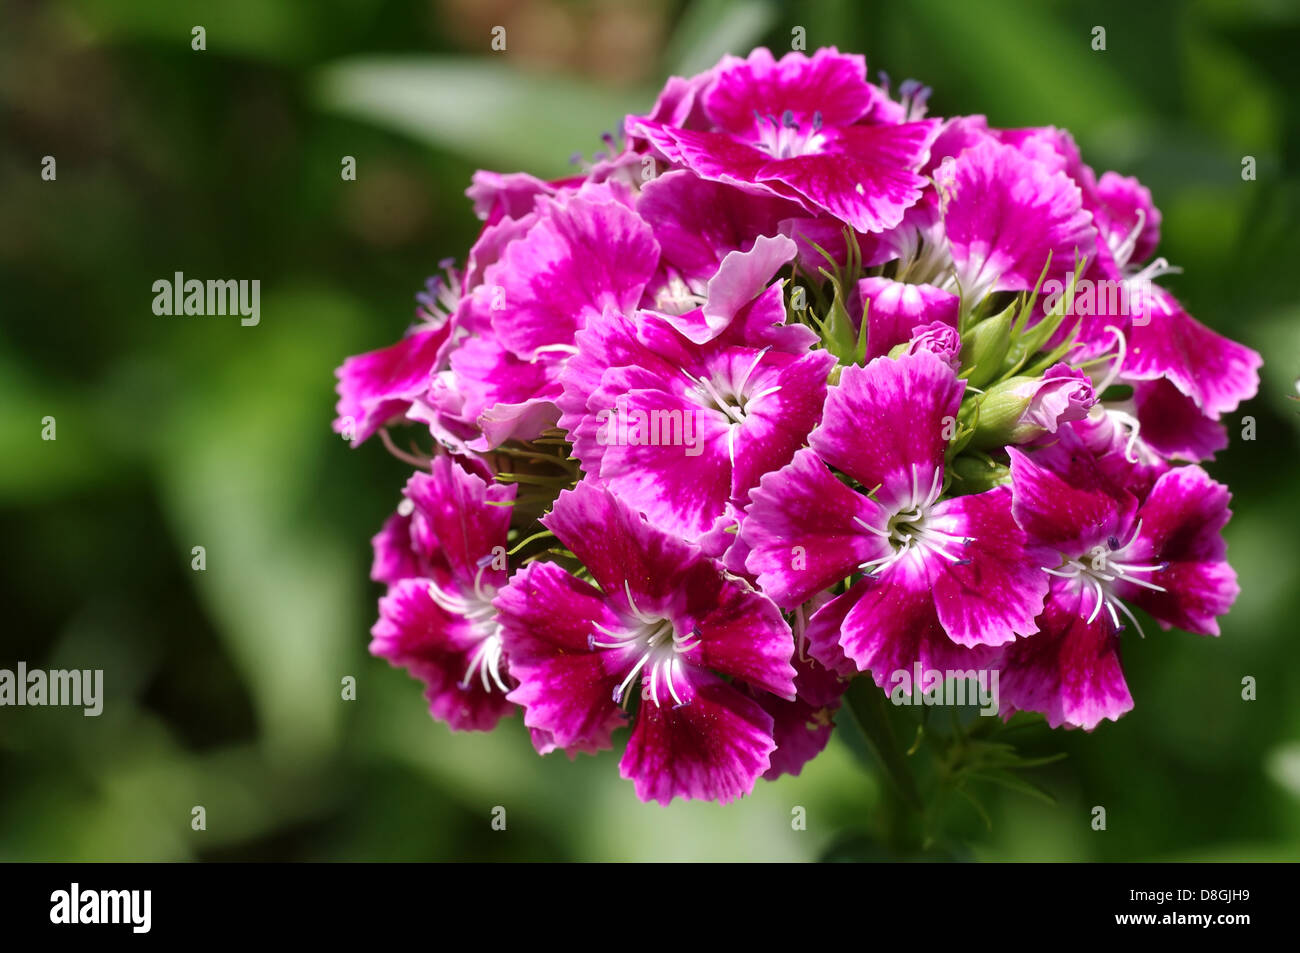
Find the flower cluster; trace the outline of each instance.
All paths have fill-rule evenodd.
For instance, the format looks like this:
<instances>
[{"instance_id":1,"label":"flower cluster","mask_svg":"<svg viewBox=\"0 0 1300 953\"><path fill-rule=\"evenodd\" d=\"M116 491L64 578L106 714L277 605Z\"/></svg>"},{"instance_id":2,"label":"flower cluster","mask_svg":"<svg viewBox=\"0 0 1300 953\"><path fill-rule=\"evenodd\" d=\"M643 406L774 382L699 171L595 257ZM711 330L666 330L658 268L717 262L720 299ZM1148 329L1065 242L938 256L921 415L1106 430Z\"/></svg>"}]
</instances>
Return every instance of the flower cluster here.
<instances>
[{"instance_id":1,"label":"flower cluster","mask_svg":"<svg viewBox=\"0 0 1300 953\"><path fill-rule=\"evenodd\" d=\"M418 321L396 345L344 361L335 428L357 445L376 433L417 470L375 542L373 578L385 585L371 651L423 680L432 715L455 729L486 730L519 708L537 751L596 752L630 726L620 769L643 800L735 799L763 778L796 773L825 746L849 679L865 673L882 687L896 671L998 671L1001 712L1040 711L1051 725L1091 729L1133 707L1120 660L1121 633L1140 630L1139 609L1163 627L1214 635L1238 591L1222 538L1230 494L1198 465L1228 443L1222 417L1257 390L1259 355L1197 323L1155 279L1173 270L1155 254L1161 215L1137 180L1088 168L1068 133L1055 128L995 129L982 117L926 118L927 88L868 83L864 59L829 49L775 58L763 48L689 79L670 79L649 115L632 117L580 176L550 183L525 174L477 173L468 194L485 225L461 269L450 263L419 298ZM430 436L399 449L396 424Z\"/></svg>"}]
</instances>

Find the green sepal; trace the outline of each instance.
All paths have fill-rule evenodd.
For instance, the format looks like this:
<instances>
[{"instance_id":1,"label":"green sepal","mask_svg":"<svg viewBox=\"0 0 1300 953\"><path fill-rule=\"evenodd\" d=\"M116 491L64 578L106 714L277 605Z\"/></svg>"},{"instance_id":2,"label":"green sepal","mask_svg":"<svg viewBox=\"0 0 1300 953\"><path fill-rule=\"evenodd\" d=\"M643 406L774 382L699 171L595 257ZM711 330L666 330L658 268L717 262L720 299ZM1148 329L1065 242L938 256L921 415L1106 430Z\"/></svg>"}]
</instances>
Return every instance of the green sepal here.
<instances>
[{"instance_id":1,"label":"green sepal","mask_svg":"<svg viewBox=\"0 0 1300 953\"><path fill-rule=\"evenodd\" d=\"M1011 332L1015 308L1013 304L999 314L980 321L962 335L961 358L961 376L965 377L971 387L982 387L1000 375L1011 344Z\"/></svg>"}]
</instances>

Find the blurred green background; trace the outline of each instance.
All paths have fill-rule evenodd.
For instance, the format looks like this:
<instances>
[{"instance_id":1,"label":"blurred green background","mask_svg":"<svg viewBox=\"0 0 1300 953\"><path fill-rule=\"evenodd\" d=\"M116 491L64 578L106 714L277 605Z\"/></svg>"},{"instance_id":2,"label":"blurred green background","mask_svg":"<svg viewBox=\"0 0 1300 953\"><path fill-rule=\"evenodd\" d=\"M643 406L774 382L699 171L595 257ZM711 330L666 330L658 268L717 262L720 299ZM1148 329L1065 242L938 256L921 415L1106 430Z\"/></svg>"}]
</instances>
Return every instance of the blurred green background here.
<instances>
[{"instance_id":1,"label":"blurred green background","mask_svg":"<svg viewBox=\"0 0 1300 953\"><path fill-rule=\"evenodd\" d=\"M99 719L72 709L0 709L0 859L472 859L816 859L848 837L854 856L885 856L880 787L840 737L804 771L733 805L641 805L617 774L617 755L537 758L516 718L491 735L454 735L428 718L418 685L365 652L378 589L367 581L370 536L395 504L407 471L375 442L352 452L331 432L333 368L347 355L395 341L413 315L413 295L444 256L463 257L478 226L462 193L475 167L563 175L573 152L593 153L627 110L647 110L662 79L761 43L787 50L796 25L818 44L866 53L871 69L931 84L936 115L983 111L996 126L1055 124L1072 129L1092 166L1140 176L1164 212L1163 254L1186 271L1166 281L1201 319L1265 353L1262 394L1229 420L1233 443L1210 468L1236 494L1228 544L1244 590L1217 640L1157 630L1125 644L1135 712L1088 735L1029 728L1025 747L1070 756L1031 775L1058 798L1053 806L1013 791L982 791L992 831L970 810L950 820L956 855L982 859L1275 859L1300 857L1300 500L1296 483L1300 309L1294 292L1299 254L1300 6L1291 0L1188 3L820 0L816 3L514 0L0 0L0 592L0 667L104 668L107 702ZM236 317L155 317L151 284L173 274L262 280L261 326L243 329ZM1107 807L1108 831L1090 830L1092 805ZM490 51L493 26L507 27L507 51ZM356 157L357 181L340 180L342 156ZM207 831L190 830L192 806L206 807ZM57 181L39 178L44 155L57 157ZM207 571L190 570L194 545L207 547ZM1258 701L1240 699L1245 675L1258 679ZM1258 180L1241 180L1244 155L1257 157ZM357 700L339 698L344 675L357 678ZM45 415L57 418L57 441L40 440ZM206 51L191 50L192 26L206 28ZM507 807L507 830L489 826L495 805ZM793 807L807 809L807 831L791 830ZM1240 439L1244 415L1256 418L1257 440ZM1093 26L1106 27L1106 51L1091 49Z\"/></svg>"}]
</instances>

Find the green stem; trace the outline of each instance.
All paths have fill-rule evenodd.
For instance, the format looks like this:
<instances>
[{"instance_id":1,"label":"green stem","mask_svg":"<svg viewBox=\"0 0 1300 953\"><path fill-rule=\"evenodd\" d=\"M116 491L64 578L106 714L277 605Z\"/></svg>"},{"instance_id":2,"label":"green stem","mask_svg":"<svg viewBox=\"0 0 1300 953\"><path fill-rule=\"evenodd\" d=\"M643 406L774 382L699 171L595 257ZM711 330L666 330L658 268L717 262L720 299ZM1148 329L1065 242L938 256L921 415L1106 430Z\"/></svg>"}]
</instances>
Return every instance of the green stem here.
<instances>
[{"instance_id":1,"label":"green stem","mask_svg":"<svg viewBox=\"0 0 1300 953\"><path fill-rule=\"evenodd\" d=\"M923 806L905 754L897 739L890 723L885 694L867 677L858 677L852 681L845 695L847 706L882 766L896 792L908 807L919 813L923 811Z\"/></svg>"}]
</instances>

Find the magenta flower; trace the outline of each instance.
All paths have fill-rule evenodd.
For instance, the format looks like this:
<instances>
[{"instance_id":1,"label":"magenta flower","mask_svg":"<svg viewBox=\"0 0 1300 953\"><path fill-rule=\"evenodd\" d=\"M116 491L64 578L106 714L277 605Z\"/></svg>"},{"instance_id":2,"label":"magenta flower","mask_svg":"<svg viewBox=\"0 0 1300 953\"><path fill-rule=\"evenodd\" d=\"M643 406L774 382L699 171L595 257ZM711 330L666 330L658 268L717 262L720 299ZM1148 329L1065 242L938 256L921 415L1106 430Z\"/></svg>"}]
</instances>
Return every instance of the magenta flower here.
<instances>
[{"instance_id":1,"label":"magenta flower","mask_svg":"<svg viewBox=\"0 0 1300 953\"><path fill-rule=\"evenodd\" d=\"M1093 295L1087 308L1082 308L1080 356L1090 357L1105 353L1114 346L1113 327L1126 337L1126 348L1119 363L1120 380L1131 383L1167 381L1213 422L1257 393L1262 360L1256 351L1226 338L1192 318L1169 291L1153 283L1156 278L1178 270L1162 258L1148 261L1159 243L1161 216L1148 190L1135 179L1109 172L1096 179L1091 169L1076 160L1070 169L1082 188L1085 207L1091 211L1100 231L1095 264L1088 272L1089 281L1106 290ZM1199 460L1213 455L1204 448L1222 440L1210 437L1183 442L1181 458ZM1118 287L1118 293L1110 293L1108 282ZM1213 433L1215 428L1200 427L1202 432Z\"/></svg>"},{"instance_id":2,"label":"magenta flower","mask_svg":"<svg viewBox=\"0 0 1300 953\"><path fill-rule=\"evenodd\" d=\"M1151 295L1149 306L1130 323L1128 353L1123 365L1123 379L1135 381L1166 380L1195 403L1205 415L1215 420L1236 409L1240 402L1254 396L1259 386L1258 371L1263 361L1258 353L1211 330L1190 316L1170 293L1156 286Z\"/></svg>"},{"instance_id":3,"label":"magenta flower","mask_svg":"<svg viewBox=\"0 0 1300 953\"><path fill-rule=\"evenodd\" d=\"M944 161L935 173L944 230L962 294L973 302L994 291L1033 289L1050 257L1056 274L1072 271L1076 258L1091 257L1096 239L1090 215L1083 207L1080 189L1064 174L1030 158L1013 147L987 139Z\"/></svg>"},{"instance_id":4,"label":"magenta flower","mask_svg":"<svg viewBox=\"0 0 1300 953\"><path fill-rule=\"evenodd\" d=\"M439 276L429 279L427 292L421 296L420 323L412 327L403 340L391 346L348 358L336 372L338 399L333 429L348 438L353 446L359 445L383 426L403 416L428 389L431 375L438 365L450 336L450 314L458 305L458 290ZM448 277L452 283L458 281L458 276L449 269Z\"/></svg>"},{"instance_id":5,"label":"magenta flower","mask_svg":"<svg viewBox=\"0 0 1300 953\"><path fill-rule=\"evenodd\" d=\"M885 93L866 82L864 58L821 49L811 57L793 52L776 61L767 49L756 49L746 61L727 56L700 95L701 108L710 125L707 131L687 128L656 119L629 117L627 134L644 138L669 162L689 168L700 177L797 202L810 210L823 210L862 232L875 232L894 227L919 197L926 180L918 174L939 124L935 121L898 122Z\"/></svg>"},{"instance_id":6,"label":"magenta flower","mask_svg":"<svg viewBox=\"0 0 1300 953\"><path fill-rule=\"evenodd\" d=\"M1176 626L1195 633L1218 635L1217 618L1226 612L1239 592L1220 532L1230 516L1228 490L1195 466L1174 468L1160 475L1143 501L1105 476L1082 447L1070 439L1056 446L1026 453L1012 448L1013 512L1052 582L1037 635L1007 647L1000 686L1005 711L1040 710L1053 727L1064 724L1092 729L1103 719L1116 719L1133 706L1119 659L1119 633L1130 625L1142 630L1128 602L1147 610L1165 628Z\"/></svg>"},{"instance_id":7,"label":"magenta flower","mask_svg":"<svg viewBox=\"0 0 1300 953\"><path fill-rule=\"evenodd\" d=\"M823 624L833 618L842 654L883 686L890 673L920 661L925 668L963 667L964 649L1000 645L1033 631L1047 586L1011 514L1011 493L1005 488L943 500L945 433L960 404L965 384L938 358L925 352L844 369L839 385L828 396L822 422L810 437L811 450L801 450L789 466L761 480L740 533L751 549L747 564L765 592L788 609L853 574L863 574L849 589L816 612L809 626L812 653L829 668L841 668ZM852 489L834 476L827 463L858 483L862 491Z\"/></svg>"},{"instance_id":8,"label":"magenta flower","mask_svg":"<svg viewBox=\"0 0 1300 953\"><path fill-rule=\"evenodd\" d=\"M485 229L473 252L469 278L482 277L466 294L451 323L454 346L447 358L451 374L427 384L424 401L413 410L413 418L427 423L444 442L480 453L511 439L532 439L557 421L560 371L574 348L574 334L606 308L622 311L636 308L660 252L648 225L630 208L631 197L623 186L594 185L567 192L562 200L528 183L523 194L534 202L528 212L526 199L509 191L490 208L524 213L519 218L501 217ZM477 200L490 204L484 183L480 183Z\"/></svg>"},{"instance_id":9,"label":"magenta flower","mask_svg":"<svg viewBox=\"0 0 1300 953\"><path fill-rule=\"evenodd\" d=\"M425 683L431 715L457 730L489 730L514 707L506 700L507 684L500 631L492 601L507 579L505 547L510 517L508 502L515 497L515 488L493 484L453 463L449 456L433 459L430 473L415 473L405 487L403 504L376 540L375 576L389 582L388 594L380 600L380 617L372 629L371 653L407 670Z\"/></svg>"},{"instance_id":10,"label":"magenta flower","mask_svg":"<svg viewBox=\"0 0 1300 953\"><path fill-rule=\"evenodd\" d=\"M819 419L833 357L825 351L809 351L814 338L805 328L786 325L780 284L765 287L775 269L764 244L747 254L733 253L714 282L705 306L676 319L645 312L631 318L609 311L577 336L578 352L567 378L560 424L573 435L573 451L583 468L657 525L695 542L725 519L729 506L742 509L762 475L786 464ZM793 243L781 238L777 244L786 260L793 254Z\"/></svg>"},{"instance_id":11,"label":"magenta flower","mask_svg":"<svg viewBox=\"0 0 1300 953\"><path fill-rule=\"evenodd\" d=\"M575 333L607 308L628 312L637 305L660 252L650 229L622 199L618 190L601 187L587 195L580 192L562 203L546 198L537 223L522 237L505 248L498 261L484 269L484 285L476 300L488 312L493 331L507 350L525 360L534 360L539 354L571 347Z\"/></svg>"},{"instance_id":12,"label":"magenta flower","mask_svg":"<svg viewBox=\"0 0 1300 953\"><path fill-rule=\"evenodd\" d=\"M675 796L729 801L750 791L757 779L769 769L774 748L772 717L737 683L795 699L792 635L773 602L727 575L697 549L650 525L606 491L583 483L561 495L544 523L590 572L594 584L578 579L555 563L533 563L520 570L497 598L511 673L520 682L509 698L525 708L525 723L548 734L559 748L582 750L611 747L611 731L627 718L627 704L639 699L628 744L619 767L624 778L634 781L639 798L667 803Z\"/></svg>"}]
</instances>

